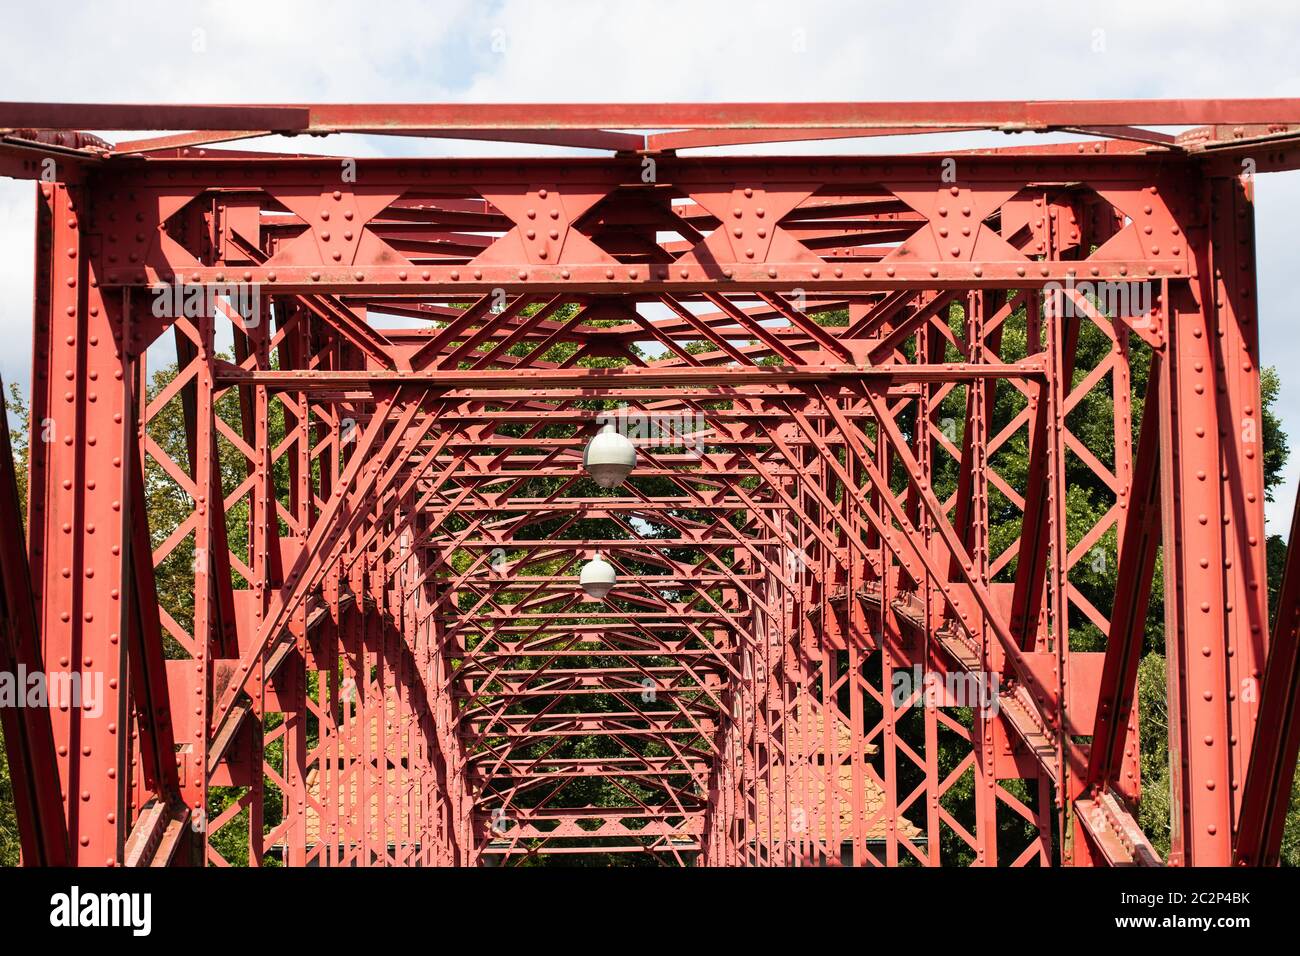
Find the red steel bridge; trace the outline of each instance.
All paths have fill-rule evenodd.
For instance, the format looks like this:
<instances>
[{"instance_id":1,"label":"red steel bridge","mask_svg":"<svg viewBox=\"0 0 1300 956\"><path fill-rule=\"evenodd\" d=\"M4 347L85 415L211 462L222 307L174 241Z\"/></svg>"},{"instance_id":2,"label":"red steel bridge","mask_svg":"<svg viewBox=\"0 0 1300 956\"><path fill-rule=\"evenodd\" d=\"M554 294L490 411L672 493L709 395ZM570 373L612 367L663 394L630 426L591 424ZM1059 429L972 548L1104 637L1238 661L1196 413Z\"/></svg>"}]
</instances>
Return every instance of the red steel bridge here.
<instances>
[{"instance_id":1,"label":"red steel bridge","mask_svg":"<svg viewBox=\"0 0 1300 956\"><path fill-rule=\"evenodd\" d=\"M27 865L507 865L587 856L695 865L1274 864L1297 757L1297 562L1289 558L1274 630L1268 617L1252 188L1254 175L1300 167L1300 100L649 105L0 105L0 175L33 181L37 214L30 442L25 473L0 468L1 671L43 675L50 705L0 708ZM1162 859L1136 823L1143 794L1134 696L1145 633L1164 605L1171 849ZM511 158L363 158L242 151L214 144L267 135L365 134L526 144ZM750 155L755 144L909 135L908 154ZM609 423L615 457L636 449L631 473L597 484L583 449ZM986 131L1030 134L1005 147L925 153L925 134Z\"/></svg>"}]
</instances>

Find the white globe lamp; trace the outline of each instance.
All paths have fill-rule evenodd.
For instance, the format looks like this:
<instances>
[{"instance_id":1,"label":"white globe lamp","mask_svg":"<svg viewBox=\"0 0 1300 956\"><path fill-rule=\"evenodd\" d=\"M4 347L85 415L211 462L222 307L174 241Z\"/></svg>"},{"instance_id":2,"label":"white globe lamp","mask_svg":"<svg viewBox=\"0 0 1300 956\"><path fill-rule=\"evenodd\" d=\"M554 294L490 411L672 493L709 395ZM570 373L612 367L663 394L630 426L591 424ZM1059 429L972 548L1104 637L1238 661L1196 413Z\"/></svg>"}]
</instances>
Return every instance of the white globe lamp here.
<instances>
[{"instance_id":1,"label":"white globe lamp","mask_svg":"<svg viewBox=\"0 0 1300 956\"><path fill-rule=\"evenodd\" d=\"M612 589L617 581L617 575L613 566L609 563L597 552L592 560L588 562L582 567L579 578L579 582L586 595L595 600L603 600Z\"/></svg>"},{"instance_id":2,"label":"white globe lamp","mask_svg":"<svg viewBox=\"0 0 1300 956\"><path fill-rule=\"evenodd\" d=\"M618 432L612 424L606 424L588 443L584 452L584 468L600 488L609 489L617 487L626 479L636 465L637 454L635 446L628 438Z\"/></svg>"}]
</instances>

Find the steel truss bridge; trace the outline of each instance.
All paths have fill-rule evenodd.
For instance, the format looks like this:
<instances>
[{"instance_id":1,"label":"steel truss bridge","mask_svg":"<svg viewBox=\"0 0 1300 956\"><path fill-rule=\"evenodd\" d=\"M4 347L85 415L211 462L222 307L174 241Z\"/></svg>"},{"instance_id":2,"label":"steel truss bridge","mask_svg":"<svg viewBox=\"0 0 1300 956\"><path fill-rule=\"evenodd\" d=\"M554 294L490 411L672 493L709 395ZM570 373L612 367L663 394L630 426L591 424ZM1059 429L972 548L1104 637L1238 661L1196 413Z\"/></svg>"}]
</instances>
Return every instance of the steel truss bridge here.
<instances>
[{"instance_id":1,"label":"steel truss bridge","mask_svg":"<svg viewBox=\"0 0 1300 956\"><path fill-rule=\"evenodd\" d=\"M700 865L1274 864L1297 752L1297 567L1288 559L1275 630L1268 621L1252 176L1300 166L1300 100L883 104L224 106L0 104L0 174L33 181L37 211L31 427L25 505L8 462L0 478L1 670L104 682L98 700L1 709L26 864L510 865L578 855ZM1135 697L1144 632L1163 602L1172 840L1163 860L1136 824L1142 793ZM235 151L218 144L270 134L363 133L572 147L573 156L496 158L359 158ZM744 155L752 144L982 130L1077 133L1077 142L899 155ZM584 472L583 449L605 419L636 431L636 469L607 490ZM599 551L619 578L603 599L584 593L577 575ZM82 130L136 131L115 145Z\"/></svg>"}]
</instances>

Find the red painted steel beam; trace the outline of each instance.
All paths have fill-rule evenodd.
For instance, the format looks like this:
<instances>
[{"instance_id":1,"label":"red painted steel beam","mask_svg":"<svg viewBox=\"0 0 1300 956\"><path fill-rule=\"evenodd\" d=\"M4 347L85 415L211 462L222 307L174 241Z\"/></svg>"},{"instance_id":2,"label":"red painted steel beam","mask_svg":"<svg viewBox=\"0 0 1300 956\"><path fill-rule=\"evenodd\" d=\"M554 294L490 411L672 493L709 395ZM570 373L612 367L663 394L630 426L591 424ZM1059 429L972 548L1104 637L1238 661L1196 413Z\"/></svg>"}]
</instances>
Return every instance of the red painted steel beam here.
<instances>
[{"instance_id":1,"label":"red painted steel beam","mask_svg":"<svg viewBox=\"0 0 1300 956\"><path fill-rule=\"evenodd\" d=\"M1118 778L1125 761L1125 748L1130 745L1127 731L1137 703L1137 674L1145 640L1146 620L1160 535L1161 507L1159 457L1160 382L1163 371L1158 352L1151 359L1148 383L1157 385L1147 394L1133 474L1133 481L1124 521L1121 550L1118 559L1116 591L1097 704L1096 726L1090 750L1086 782L1089 788L1117 788L1123 793L1133 793L1136 788Z\"/></svg>"},{"instance_id":2,"label":"red painted steel beam","mask_svg":"<svg viewBox=\"0 0 1300 956\"><path fill-rule=\"evenodd\" d=\"M739 129L934 128L987 128L1013 131L1096 126L1156 126L1300 123L1300 100L1284 98L1181 99L1054 101L727 103L703 104L336 104L228 105L0 103L0 128L130 130L212 130L267 129L279 132L419 131L426 129L459 130Z\"/></svg>"},{"instance_id":3,"label":"red painted steel beam","mask_svg":"<svg viewBox=\"0 0 1300 956\"><path fill-rule=\"evenodd\" d=\"M97 195L90 187L45 183L38 186L37 225L50 255L38 256L35 292L35 335L32 416L42 429L33 433L58 439L30 442L29 557L44 662L51 678L103 688L93 698L85 693L71 707L50 709L73 861L79 865L118 865L130 820L130 714L126 682L128 543L133 532L121 503L130 500L127 423L135 418L131 378L125 357L122 300L101 290L90 250L86 219Z\"/></svg>"},{"instance_id":4,"label":"red painted steel beam","mask_svg":"<svg viewBox=\"0 0 1300 956\"><path fill-rule=\"evenodd\" d=\"M308 391L392 386L407 383L455 387L472 383L487 388L516 386L523 388L566 385L574 389L635 386L684 385L718 380L719 372L711 368L651 369L524 369L505 371L434 370L426 372L278 371L248 371L223 362L216 378L223 385L254 384L273 389ZM931 366L902 365L888 366L770 366L727 371L724 378L732 384L786 383L821 383L841 378L923 382L999 378L1035 379L1043 373L1041 367L1033 361L1006 365L953 363Z\"/></svg>"},{"instance_id":5,"label":"red painted steel beam","mask_svg":"<svg viewBox=\"0 0 1300 956\"><path fill-rule=\"evenodd\" d=\"M1241 800L1240 820L1234 840L1234 862L1247 865L1278 865L1300 746L1300 556L1300 499L1298 495L1288 541L1287 557L1279 590L1271 644L1260 692L1260 709L1250 763Z\"/></svg>"},{"instance_id":6,"label":"red painted steel beam","mask_svg":"<svg viewBox=\"0 0 1300 956\"><path fill-rule=\"evenodd\" d=\"M0 416L0 526L11 530L0 539L0 672L10 683L11 700L0 702L0 726L3 730L23 864L30 866L68 866L71 860L49 706L39 701L28 701L29 675L45 675L26 554L19 531L23 524L6 413Z\"/></svg>"},{"instance_id":7,"label":"red painted steel beam","mask_svg":"<svg viewBox=\"0 0 1300 956\"><path fill-rule=\"evenodd\" d=\"M1110 866L1161 866L1159 856L1137 822L1117 797L1111 791L1105 791L1094 797L1076 801L1074 805L1076 817L1103 860Z\"/></svg>"},{"instance_id":8,"label":"red painted steel beam","mask_svg":"<svg viewBox=\"0 0 1300 956\"><path fill-rule=\"evenodd\" d=\"M365 132L377 135L395 135L468 140L503 141L574 148L619 151L640 151L646 143L640 135L602 130L576 130L520 129L505 131L469 129L423 129L416 132L379 128ZM216 144L278 134L270 129L231 130L203 130L125 141L112 145L111 152L120 155L151 153L169 150L190 149ZM203 155L212 155L206 149Z\"/></svg>"},{"instance_id":9,"label":"red painted steel beam","mask_svg":"<svg viewBox=\"0 0 1300 956\"><path fill-rule=\"evenodd\" d=\"M806 128L727 128L690 129L671 132L647 134L644 147L651 152L694 148L717 147L761 143L791 142L814 138L813 132ZM894 127L868 127L825 129L817 132L816 139L832 139L910 135L944 132L965 132L972 128L898 126Z\"/></svg>"},{"instance_id":10,"label":"red painted steel beam","mask_svg":"<svg viewBox=\"0 0 1300 956\"><path fill-rule=\"evenodd\" d=\"M80 182L88 169L102 162L98 154L81 148L48 142L36 138L36 131L31 131L32 138L4 134L0 134L0 175L8 178L47 181L55 174L62 182ZM82 134L65 134L72 141Z\"/></svg>"}]
</instances>

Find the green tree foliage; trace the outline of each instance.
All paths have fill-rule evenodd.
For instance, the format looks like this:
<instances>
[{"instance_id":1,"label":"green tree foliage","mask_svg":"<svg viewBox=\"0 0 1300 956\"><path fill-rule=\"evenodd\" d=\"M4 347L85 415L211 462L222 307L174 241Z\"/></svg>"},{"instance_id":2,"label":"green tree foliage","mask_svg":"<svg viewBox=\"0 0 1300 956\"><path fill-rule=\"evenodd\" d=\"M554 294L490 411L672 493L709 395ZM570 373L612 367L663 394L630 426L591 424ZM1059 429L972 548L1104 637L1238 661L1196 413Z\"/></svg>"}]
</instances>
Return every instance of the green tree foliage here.
<instances>
[{"instance_id":1,"label":"green tree foliage","mask_svg":"<svg viewBox=\"0 0 1300 956\"><path fill-rule=\"evenodd\" d=\"M17 866L20 860L20 846L15 809L12 782L9 771L7 751L4 746L3 730L0 730L0 866Z\"/></svg>"}]
</instances>

